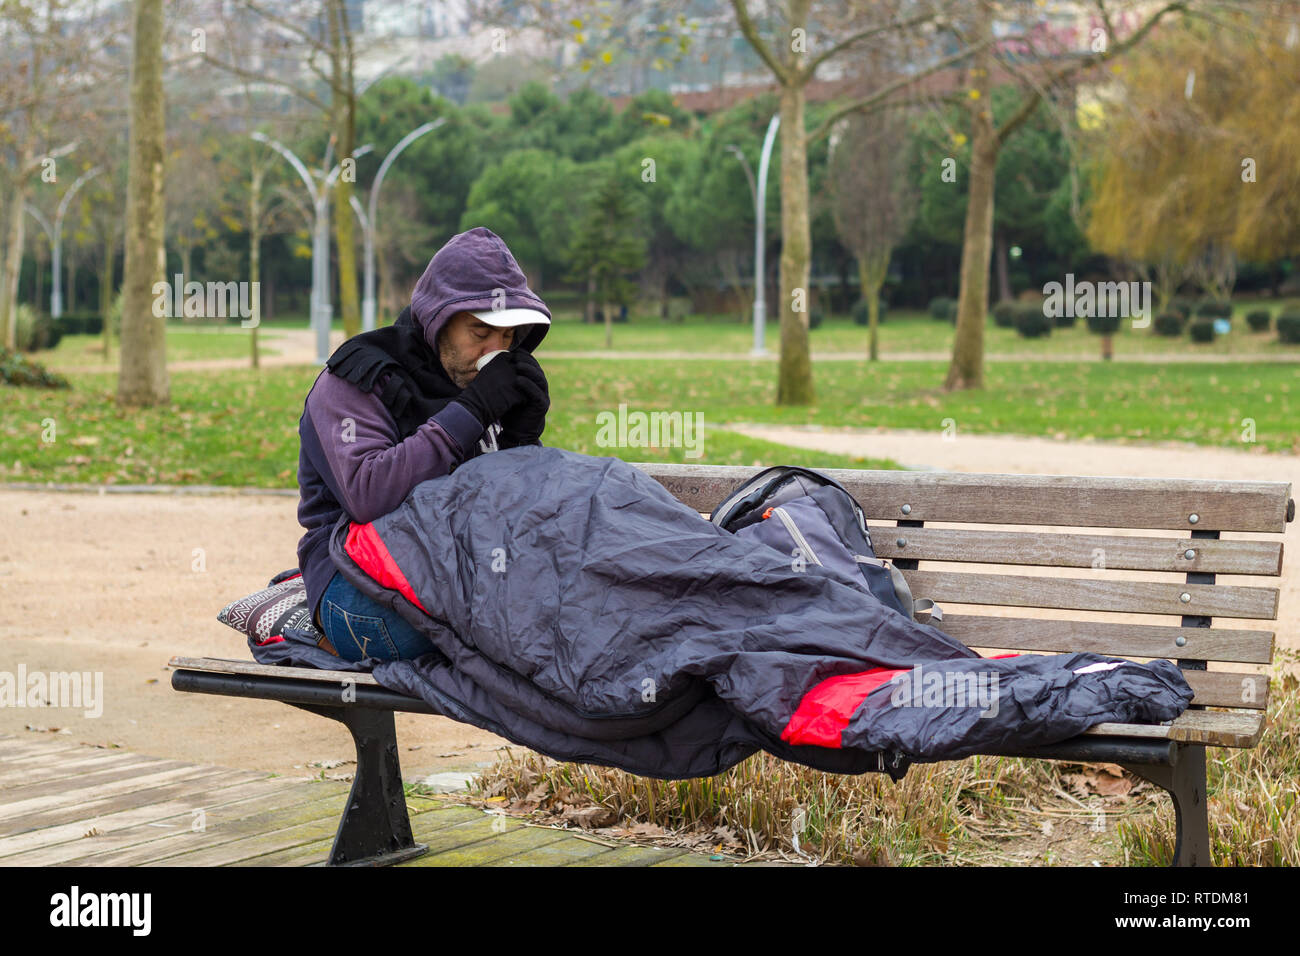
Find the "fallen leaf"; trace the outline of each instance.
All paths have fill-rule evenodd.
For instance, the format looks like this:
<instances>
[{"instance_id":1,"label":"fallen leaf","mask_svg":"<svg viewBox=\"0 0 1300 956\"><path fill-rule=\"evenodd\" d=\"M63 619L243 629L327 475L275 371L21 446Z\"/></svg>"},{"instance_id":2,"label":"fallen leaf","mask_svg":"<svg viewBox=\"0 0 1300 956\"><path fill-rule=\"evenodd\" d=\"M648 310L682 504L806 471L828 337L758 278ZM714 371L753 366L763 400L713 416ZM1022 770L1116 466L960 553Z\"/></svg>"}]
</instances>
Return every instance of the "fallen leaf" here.
<instances>
[{"instance_id":1,"label":"fallen leaf","mask_svg":"<svg viewBox=\"0 0 1300 956\"><path fill-rule=\"evenodd\" d=\"M560 815L562 820L573 822L584 828L593 828L609 826L616 822L617 816L612 810L599 806L578 807L567 807Z\"/></svg>"}]
</instances>

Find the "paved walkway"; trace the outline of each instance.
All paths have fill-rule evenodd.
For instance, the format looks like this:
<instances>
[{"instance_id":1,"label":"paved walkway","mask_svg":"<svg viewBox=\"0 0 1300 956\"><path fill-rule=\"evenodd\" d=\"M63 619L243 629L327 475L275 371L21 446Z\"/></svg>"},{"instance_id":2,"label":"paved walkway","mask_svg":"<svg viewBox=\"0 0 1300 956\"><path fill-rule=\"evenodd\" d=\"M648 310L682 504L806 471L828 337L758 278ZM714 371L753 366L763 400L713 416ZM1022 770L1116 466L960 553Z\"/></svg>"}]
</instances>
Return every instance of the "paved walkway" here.
<instances>
[{"instance_id":1,"label":"paved walkway","mask_svg":"<svg viewBox=\"0 0 1300 956\"><path fill-rule=\"evenodd\" d=\"M617 360L703 360L776 362L780 356L773 346L764 357L756 359L747 352L707 352L680 350L637 351L621 350L561 350L549 348L544 341L539 354L540 359ZM275 350L276 354L261 354L260 364L265 367L317 365L315 335L310 329L268 328L260 340L266 349ZM1240 363L1247 362L1300 363L1300 348L1290 353L1203 354L1199 353L1117 354L1112 361L1122 363ZM986 361L997 362L1019 361L1076 363L1101 361L1099 353L1094 350L1075 354L1037 354L1030 352L986 353ZM167 362L170 371L234 369L250 367L249 357L179 360ZM947 362L951 357L950 351L927 351L882 352L882 361ZM115 360L109 363L47 364L52 370L65 373L117 371ZM866 361L866 351L813 351L810 359L815 362L840 361ZM331 332L330 352L342 344L344 335L341 330Z\"/></svg>"}]
</instances>

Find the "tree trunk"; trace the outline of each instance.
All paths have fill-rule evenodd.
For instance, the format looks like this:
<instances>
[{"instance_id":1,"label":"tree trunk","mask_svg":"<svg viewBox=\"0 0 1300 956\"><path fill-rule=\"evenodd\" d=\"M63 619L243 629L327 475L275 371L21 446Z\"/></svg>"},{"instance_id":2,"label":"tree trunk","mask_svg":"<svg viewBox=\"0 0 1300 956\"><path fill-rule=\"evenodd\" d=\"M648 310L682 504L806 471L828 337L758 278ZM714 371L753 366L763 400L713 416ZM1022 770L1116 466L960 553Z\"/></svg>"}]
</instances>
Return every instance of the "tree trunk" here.
<instances>
[{"instance_id":1,"label":"tree trunk","mask_svg":"<svg viewBox=\"0 0 1300 956\"><path fill-rule=\"evenodd\" d=\"M780 259L780 348L777 405L811 405L815 400L809 345L809 310L811 303L809 284L810 235L804 108L805 100L803 86L782 86L780 103L782 248ZM799 311L795 311L797 293L801 299Z\"/></svg>"},{"instance_id":2,"label":"tree trunk","mask_svg":"<svg viewBox=\"0 0 1300 956\"><path fill-rule=\"evenodd\" d=\"M595 279L594 274L589 276L586 289L586 297L584 305L584 323L594 323L595 319L596 297L595 299L596 289Z\"/></svg>"},{"instance_id":3,"label":"tree trunk","mask_svg":"<svg viewBox=\"0 0 1300 956\"><path fill-rule=\"evenodd\" d=\"M987 288L992 245L995 173L999 144L993 124L989 77L992 64L991 43L976 53L972 77L973 89L979 95L971 100L972 149L968 203L963 240L957 325L952 359L945 383L945 389L978 389L983 387L983 335L987 311ZM990 37L992 30L992 9L988 2L980 2L976 41Z\"/></svg>"},{"instance_id":4,"label":"tree trunk","mask_svg":"<svg viewBox=\"0 0 1300 956\"><path fill-rule=\"evenodd\" d=\"M874 361L878 360L879 297L887 272L890 255L887 253L883 255L859 257L858 263L860 290L868 306L869 352L869 360Z\"/></svg>"},{"instance_id":5,"label":"tree trunk","mask_svg":"<svg viewBox=\"0 0 1300 956\"><path fill-rule=\"evenodd\" d=\"M0 324L4 330L3 345L12 350L16 348L16 320L17 288L22 259L24 235L24 214L25 190L20 186L11 193L4 267L0 280Z\"/></svg>"},{"instance_id":6,"label":"tree trunk","mask_svg":"<svg viewBox=\"0 0 1300 956\"><path fill-rule=\"evenodd\" d=\"M1012 301L1013 297L1009 281L1008 250L1005 234L998 234L996 241L996 263L998 283L998 302Z\"/></svg>"},{"instance_id":7,"label":"tree trunk","mask_svg":"<svg viewBox=\"0 0 1300 956\"><path fill-rule=\"evenodd\" d=\"M249 274L250 291L257 290L250 295L253 313L253 323L249 330L250 334L251 363L254 370L259 368L258 332L261 316L260 287L259 277L260 271L261 211L261 195L263 176L262 167L256 167L252 171L249 196L250 235Z\"/></svg>"},{"instance_id":8,"label":"tree trunk","mask_svg":"<svg viewBox=\"0 0 1300 956\"><path fill-rule=\"evenodd\" d=\"M187 283L193 280L192 267L192 255L193 249L187 238L182 237L178 243L181 262L182 283ZM181 320L185 324L190 324L190 319L185 314L182 306ZM182 285L181 298L183 304L186 296ZM165 270L165 246L164 248L164 272ZM199 325L201 320L194 322Z\"/></svg>"},{"instance_id":9,"label":"tree trunk","mask_svg":"<svg viewBox=\"0 0 1300 956\"><path fill-rule=\"evenodd\" d=\"M334 92L332 97L334 128L336 132L339 162L350 160L355 144L355 92L353 84L352 48L345 4L340 0L332 0L330 14ZM354 178L341 173L335 185L333 203L338 262L339 297L344 339L348 339L360 332L360 311L356 255L353 226L355 215L351 207Z\"/></svg>"},{"instance_id":10,"label":"tree trunk","mask_svg":"<svg viewBox=\"0 0 1300 956\"><path fill-rule=\"evenodd\" d=\"M110 315L114 291L113 286L114 270L115 236L110 230L103 249L103 260L100 267L99 286L100 291L99 302L99 309L102 320L101 336L103 357L107 362L111 353L111 338Z\"/></svg>"},{"instance_id":11,"label":"tree trunk","mask_svg":"<svg viewBox=\"0 0 1300 956\"><path fill-rule=\"evenodd\" d=\"M64 314L76 311L76 303L74 295L76 286L75 277L77 262L76 258L65 253L64 260L64 269L66 285L66 290L64 298Z\"/></svg>"},{"instance_id":12,"label":"tree trunk","mask_svg":"<svg viewBox=\"0 0 1300 956\"><path fill-rule=\"evenodd\" d=\"M117 400L119 406L142 406L166 404L170 397L166 358L164 317L152 315L153 287L165 274L164 225L164 99L162 81L162 51L163 13L162 0L135 0L131 80L129 166L127 196L120 367Z\"/></svg>"},{"instance_id":13,"label":"tree trunk","mask_svg":"<svg viewBox=\"0 0 1300 956\"><path fill-rule=\"evenodd\" d=\"M742 281L739 266L738 258L734 250L729 250L717 255L717 262L724 281L740 305L739 324L752 323L754 298Z\"/></svg>"},{"instance_id":14,"label":"tree trunk","mask_svg":"<svg viewBox=\"0 0 1300 956\"><path fill-rule=\"evenodd\" d=\"M1101 355L1103 360L1109 360L1113 359L1113 337L1109 334L1105 334L1101 336Z\"/></svg>"},{"instance_id":15,"label":"tree trunk","mask_svg":"<svg viewBox=\"0 0 1300 956\"><path fill-rule=\"evenodd\" d=\"M607 301L603 303L605 334L605 349L608 350L612 348L612 324L613 320L612 303Z\"/></svg>"}]
</instances>

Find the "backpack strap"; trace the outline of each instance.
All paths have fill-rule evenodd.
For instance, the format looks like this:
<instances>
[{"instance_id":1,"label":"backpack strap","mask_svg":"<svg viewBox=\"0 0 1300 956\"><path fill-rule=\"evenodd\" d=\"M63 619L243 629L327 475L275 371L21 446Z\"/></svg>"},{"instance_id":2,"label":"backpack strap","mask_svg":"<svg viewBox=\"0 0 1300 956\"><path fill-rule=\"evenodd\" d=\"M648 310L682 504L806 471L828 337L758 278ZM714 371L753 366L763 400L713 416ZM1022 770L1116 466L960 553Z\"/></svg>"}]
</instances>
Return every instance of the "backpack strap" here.
<instances>
[{"instance_id":1,"label":"backpack strap","mask_svg":"<svg viewBox=\"0 0 1300 956\"><path fill-rule=\"evenodd\" d=\"M855 559L861 562L879 563L888 569L894 589L904 607L911 609L911 616L915 621L919 612L929 611L932 619L938 621L943 621L942 608L931 599L924 598L918 599L913 597L910 586L901 571L891 562L887 562L880 559L869 559L859 555L855 555Z\"/></svg>"}]
</instances>

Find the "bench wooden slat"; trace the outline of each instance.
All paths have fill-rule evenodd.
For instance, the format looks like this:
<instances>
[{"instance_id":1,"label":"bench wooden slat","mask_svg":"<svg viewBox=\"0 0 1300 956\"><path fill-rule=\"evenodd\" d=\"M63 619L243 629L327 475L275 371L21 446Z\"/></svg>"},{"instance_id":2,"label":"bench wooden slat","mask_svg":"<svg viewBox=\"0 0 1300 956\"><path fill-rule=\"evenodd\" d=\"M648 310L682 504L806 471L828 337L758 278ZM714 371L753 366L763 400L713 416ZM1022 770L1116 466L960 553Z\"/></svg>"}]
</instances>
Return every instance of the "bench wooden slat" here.
<instances>
[{"instance_id":1,"label":"bench wooden slat","mask_svg":"<svg viewBox=\"0 0 1300 956\"><path fill-rule=\"evenodd\" d=\"M1110 569L1264 575L1281 574L1282 542L1073 534L1042 534L971 529L899 528L877 525L869 528L875 554L883 558L994 564L1106 568ZM1189 560L1185 555L1189 549L1195 555Z\"/></svg>"},{"instance_id":2,"label":"bench wooden slat","mask_svg":"<svg viewBox=\"0 0 1300 956\"><path fill-rule=\"evenodd\" d=\"M1253 630L1122 624L1113 622L1012 618L989 615L945 613L943 621L930 623L970 646L995 649L1054 652L1087 652L1133 658L1163 658L1265 664L1273 660L1274 632ZM1175 643L1180 636L1187 642L1181 646Z\"/></svg>"},{"instance_id":3,"label":"bench wooden slat","mask_svg":"<svg viewBox=\"0 0 1300 956\"><path fill-rule=\"evenodd\" d=\"M1275 619L1277 615L1278 589L1240 586L1108 580L917 570L903 570L914 597L952 603L1176 615L1189 615L1259 619ZM1186 603L1179 599L1184 592L1191 597Z\"/></svg>"},{"instance_id":4,"label":"bench wooden slat","mask_svg":"<svg viewBox=\"0 0 1300 956\"><path fill-rule=\"evenodd\" d=\"M1260 713L1233 713L1188 710L1184 712L1169 725L1153 725L1110 723L1097 724L1084 733L1094 735L1173 740L1179 742L1238 748L1250 748L1256 746L1264 726L1264 715Z\"/></svg>"},{"instance_id":5,"label":"bench wooden slat","mask_svg":"<svg viewBox=\"0 0 1300 956\"><path fill-rule=\"evenodd\" d=\"M1146 529L1284 532L1289 511L1294 514L1290 483L1228 480L1016 475L817 469L843 484L862 506L868 519L1019 525ZM759 469L743 466L632 462L697 512L713 508L743 481L756 474Z\"/></svg>"},{"instance_id":6,"label":"bench wooden slat","mask_svg":"<svg viewBox=\"0 0 1300 956\"><path fill-rule=\"evenodd\" d=\"M236 675L245 675L335 683L351 681L358 685L380 686L372 674L364 672L337 671L295 666L270 665L249 661L213 658L192 658L175 656L167 662L171 668L179 670L191 670Z\"/></svg>"},{"instance_id":7,"label":"bench wooden slat","mask_svg":"<svg viewBox=\"0 0 1300 956\"><path fill-rule=\"evenodd\" d=\"M1209 706L1228 706L1252 708L1264 708L1269 684L1265 676L1222 672L1205 672L1185 671L1185 675L1195 694L1193 703ZM378 685L372 675L281 666L208 658L197 659L175 657L168 663L175 669L192 670L237 675L252 675L275 678L309 680L325 682L340 682L345 679L353 679L359 684ZM1242 702L1242 680L1251 680L1257 702Z\"/></svg>"},{"instance_id":8,"label":"bench wooden slat","mask_svg":"<svg viewBox=\"0 0 1300 956\"><path fill-rule=\"evenodd\" d=\"M1183 670L1183 675L1194 692L1193 705L1260 710L1266 709L1270 681L1266 675L1240 672Z\"/></svg>"}]
</instances>

